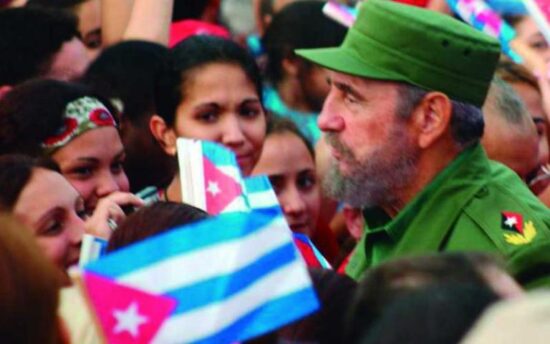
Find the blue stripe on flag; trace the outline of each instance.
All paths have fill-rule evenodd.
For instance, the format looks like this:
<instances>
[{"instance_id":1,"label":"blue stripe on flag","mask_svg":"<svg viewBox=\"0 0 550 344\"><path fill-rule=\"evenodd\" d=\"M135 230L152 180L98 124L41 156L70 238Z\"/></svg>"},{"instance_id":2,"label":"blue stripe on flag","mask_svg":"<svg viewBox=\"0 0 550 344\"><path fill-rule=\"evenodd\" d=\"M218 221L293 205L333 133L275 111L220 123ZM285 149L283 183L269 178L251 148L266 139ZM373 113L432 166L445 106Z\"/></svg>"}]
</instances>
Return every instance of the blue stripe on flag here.
<instances>
[{"instance_id":1,"label":"blue stripe on flag","mask_svg":"<svg viewBox=\"0 0 550 344\"><path fill-rule=\"evenodd\" d=\"M195 343L222 343L233 342L254 337L285 325L311 313L318 308L318 300L312 288L306 288L271 301L249 313L228 327L212 336L204 338Z\"/></svg>"},{"instance_id":2,"label":"blue stripe on flag","mask_svg":"<svg viewBox=\"0 0 550 344\"><path fill-rule=\"evenodd\" d=\"M232 165L238 168L237 160L235 154L229 149L220 144L214 142L208 141L201 141L202 145L202 149L203 155L207 157L211 162L217 166Z\"/></svg>"},{"instance_id":3,"label":"blue stripe on flag","mask_svg":"<svg viewBox=\"0 0 550 344\"><path fill-rule=\"evenodd\" d=\"M181 301L173 313L175 315L181 313L213 303L222 301L241 291L243 289L251 285L253 282L291 262L295 261L296 257L296 252L293 243L289 243L278 248L270 252L257 260L253 263L237 271L201 282L165 294Z\"/></svg>"},{"instance_id":4,"label":"blue stripe on flag","mask_svg":"<svg viewBox=\"0 0 550 344\"><path fill-rule=\"evenodd\" d=\"M265 175L259 175L255 176L244 178L244 182L246 189L247 192L252 193L259 192L268 191L272 190L272 186L270 182L268 177Z\"/></svg>"},{"instance_id":5,"label":"blue stripe on flag","mask_svg":"<svg viewBox=\"0 0 550 344\"><path fill-rule=\"evenodd\" d=\"M246 190L246 198L250 208L253 209L265 209L269 208L282 214L282 210L279 203L277 196L274 191L268 177L265 175L259 175L257 176L249 177L244 179L244 182Z\"/></svg>"},{"instance_id":6,"label":"blue stripe on flag","mask_svg":"<svg viewBox=\"0 0 550 344\"><path fill-rule=\"evenodd\" d=\"M150 265L167 259L214 245L236 239L240 239L263 228L275 220L277 213L269 208L256 211L254 216L245 216L238 212L225 213L214 218L208 219L160 234L143 242L137 243L107 255L97 261L85 266L85 270L97 273L106 277L117 278L131 272L145 268Z\"/></svg>"}]
</instances>

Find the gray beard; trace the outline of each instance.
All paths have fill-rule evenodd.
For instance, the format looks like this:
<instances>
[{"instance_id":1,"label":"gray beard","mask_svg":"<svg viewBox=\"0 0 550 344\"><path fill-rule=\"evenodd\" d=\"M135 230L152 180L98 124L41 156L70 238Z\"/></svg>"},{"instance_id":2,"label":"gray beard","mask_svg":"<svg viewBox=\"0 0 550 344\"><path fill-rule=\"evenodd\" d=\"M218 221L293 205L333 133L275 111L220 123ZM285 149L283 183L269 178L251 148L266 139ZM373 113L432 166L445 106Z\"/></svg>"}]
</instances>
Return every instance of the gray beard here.
<instances>
[{"instance_id":1,"label":"gray beard","mask_svg":"<svg viewBox=\"0 0 550 344\"><path fill-rule=\"evenodd\" d=\"M410 141L405 128L396 127L392 132L387 142L382 146L377 148L363 161L358 160L349 149L339 142L334 135L327 135L327 139L330 145L336 149L353 169L349 175L343 175L338 167L338 163L333 161L323 181L323 189L328 196L347 203L354 207L371 207L378 206L393 207L399 204L400 191L410 184L417 175L418 169L416 165L419 158L419 151Z\"/></svg>"}]
</instances>

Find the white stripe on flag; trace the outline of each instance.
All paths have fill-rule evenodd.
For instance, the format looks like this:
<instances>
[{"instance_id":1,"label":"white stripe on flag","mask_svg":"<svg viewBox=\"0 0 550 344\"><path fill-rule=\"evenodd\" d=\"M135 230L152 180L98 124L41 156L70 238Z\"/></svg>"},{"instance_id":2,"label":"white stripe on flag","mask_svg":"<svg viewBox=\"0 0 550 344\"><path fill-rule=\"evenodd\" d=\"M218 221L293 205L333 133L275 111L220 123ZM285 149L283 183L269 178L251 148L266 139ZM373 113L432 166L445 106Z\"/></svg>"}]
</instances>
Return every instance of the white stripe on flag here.
<instances>
[{"instance_id":1,"label":"white stripe on flag","mask_svg":"<svg viewBox=\"0 0 550 344\"><path fill-rule=\"evenodd\" d=\"M244 237L240 237L233 240L165 260L128 274L121 276L118 280L123 283L146 290L153 293L166 293L207 279L238 270L252 263L267 253L292 241L283 218L279 217L262 229ZM212 228L212 230L225 230L222 228Z\"/></svg>"},{"instance_id":2,"label":"white stripe on flag","mask_svg":"<svg viewBox=\"0 0 550 344\"><path fill-rule=\"evenodd\" d=\"M201 141L192 139L178 138L177 141L177 148L179 168L181 193L183 202L193 205L206 211L206 197L204 189L204 172L202 146Z\"/></svg>"},{"instance_id":3,"label":"white stripe on flag","mask_svg":"<svg viewBox=\"0 0 550 344\"><path fill-rule=\"evenodd\" d=\"M250 210L250 209L247 204L243 195L241 195L233 200L223 209L222 213L237 212L237 211L246 212Z\"/></svg>"},{"instance_id":4,"label":"white stripe on flag","mask_svg":"<svg viewBox=\"0 0 550 344\"><path fill-rule=\"evenodd\" d=\"M162 326L152 343L185 343L199 340L219 332L239 319L259 307L286 295L305 289L311 285L308 275L302 262L297 260L267 275L242 291L223 301L193 311L169 318Z\"/></svg>"},{"instance_id":5,"label":"white stripe on flag","mask_svg":"<svg viewBox=\"0 0 550 344\"><path fill-rule=\"evenodd\" d=\"M239 166L225 165L217 165L216 162L213 162L220 171L236 180L238 182L242 184L242 180L241 171L238 167Z\"/></svg>"},{"instance_id":6,"label":"white stripe on flag","mask_svg":"<svg viewBox=\"0 0 550 344\"><path fill-rule=\"evenodd\" d=\"M276 196L272 190L265 190L267 191L251 192L248 193L249 202L253 209L268 208L272 207L279 206L278 200Z\"/></svg>"}]
</instances>

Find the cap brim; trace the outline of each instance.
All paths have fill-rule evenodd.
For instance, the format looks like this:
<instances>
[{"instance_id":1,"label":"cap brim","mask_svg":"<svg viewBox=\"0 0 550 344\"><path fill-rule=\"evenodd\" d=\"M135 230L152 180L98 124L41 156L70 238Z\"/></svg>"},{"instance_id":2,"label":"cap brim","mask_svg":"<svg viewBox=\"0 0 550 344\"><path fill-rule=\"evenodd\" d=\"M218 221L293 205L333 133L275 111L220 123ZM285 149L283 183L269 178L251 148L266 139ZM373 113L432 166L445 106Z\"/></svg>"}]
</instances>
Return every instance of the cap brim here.
<instances>
[{"instance_id":1,"label":"cap brim","mask_svg":"<svg viewBox=\"0 0 550 344\"><path fill-rule=\"evenodd\" d=\"M321 66L335 71L353 75L375 79L386 80L401 80L404 78L397 74L375 68L359 57L350 50L343 47L335 47L333 48L305 49L299 49L295 51L296 54Z\"/></svg>"}]
</instances>

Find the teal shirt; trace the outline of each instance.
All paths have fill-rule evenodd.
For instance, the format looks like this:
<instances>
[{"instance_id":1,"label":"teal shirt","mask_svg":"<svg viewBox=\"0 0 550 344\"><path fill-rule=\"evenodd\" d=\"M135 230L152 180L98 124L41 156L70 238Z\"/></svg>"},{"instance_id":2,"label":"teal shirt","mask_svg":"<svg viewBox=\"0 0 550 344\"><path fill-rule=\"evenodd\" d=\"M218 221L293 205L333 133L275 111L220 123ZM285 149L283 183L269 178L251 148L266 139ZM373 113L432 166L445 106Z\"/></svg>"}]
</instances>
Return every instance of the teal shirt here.
<instances>
[{"instance_id":1,"label":"teal shirt","mask_svg":"<svg viewBox=\"0 0 550 344\"><path fill-rule=\"evenodd\" d=\"M352 278L359 279L368 268L379 264L389 259L402 256L442 251L482 251L499 253L508 260L514 260L514 256L523 256L524 260L534 262L538 258L533 256L529 259L529 252L541 256L536 251L539 246L550 242L550 211L531 192L517 175L502 164L488 160L483 149L479 144L465 150L427 185L423 190L392 219L379 208L365 209L364 214L366 225L364 233L352 255L346 271ZM510 214L514 214L519 223L515 231L505 225L505 218ZM519 274L524 266L530 265L524 262L519 265L514 273Z\"/></svg>"},{"instance_id":2,"label":"teal shirt","mask_svg":"<svg viewBox=\"0 0 550 344\"><path fill-rule=\"evenodd\" d=\"M317 121L318 113L309 113L293 110L287 107L282 100L276 90L272 87L266 86L264 89L264 93L263 98L265 107L281 117L286 118L294 122L300 131L314 147L321 136L321 132L318 126Z\"/></svg>"}]
</instances>

